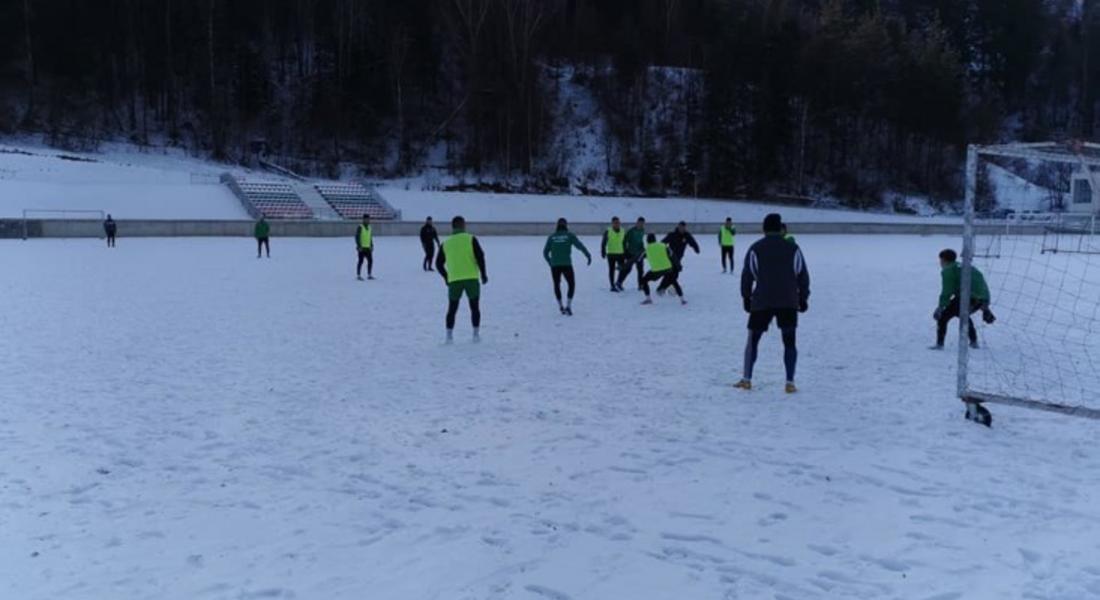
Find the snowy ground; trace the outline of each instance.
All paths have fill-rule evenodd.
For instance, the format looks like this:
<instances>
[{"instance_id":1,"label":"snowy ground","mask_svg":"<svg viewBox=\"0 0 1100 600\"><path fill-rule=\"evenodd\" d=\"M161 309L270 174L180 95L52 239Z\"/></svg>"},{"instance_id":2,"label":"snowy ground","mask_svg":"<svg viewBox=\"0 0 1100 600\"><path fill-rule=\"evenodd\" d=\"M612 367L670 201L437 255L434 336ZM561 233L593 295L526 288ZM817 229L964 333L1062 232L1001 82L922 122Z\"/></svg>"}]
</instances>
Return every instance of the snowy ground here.
<instances>
[{"instance_id":1,"label":"snowy ground","mask_svg":"<svg viewBox=\"0 0 1100 600\"><path fill-rule=\"evenodd\" d=\"M1100 474L1095 423L1002 408L992 431L966 423L952 395L954 352L928 352L938 275L934 253L955 240L940 238L800 236L814 280L811 311L803 320L801 394L782 396L777 334L766 337L754 393L733 391L744 334L735 278L720 275L711 239L702 257L688 256L684 281L690 305L638 306L639 296L606 293L602 264L580 269L576 318L558 316L538 239L484 238L489 266L482 344L469 344L465 309L455 346L442 346L443 286L435 275L421 273L415 239L379 239L375 282L355 282L353 253L346 240L274 240L274 260L257 261L250 240L122 239L112 252L95 240L0 241L0 536L0 597L21 599L238 598L357 599L900 599L1100 598Z\"/></svg>"}]
</instances>

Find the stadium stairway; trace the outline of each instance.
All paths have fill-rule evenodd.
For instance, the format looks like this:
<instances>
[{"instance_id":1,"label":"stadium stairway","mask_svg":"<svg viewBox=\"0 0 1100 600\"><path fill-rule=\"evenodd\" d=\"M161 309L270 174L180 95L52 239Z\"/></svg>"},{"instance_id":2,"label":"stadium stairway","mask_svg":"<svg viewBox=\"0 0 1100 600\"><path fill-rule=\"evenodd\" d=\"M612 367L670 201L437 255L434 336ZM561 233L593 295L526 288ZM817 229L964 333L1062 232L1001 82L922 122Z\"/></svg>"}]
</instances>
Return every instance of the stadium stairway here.
<instances>
[{"instance_id":1,"label":"stadium stairway","mask_svg":"<svg viewBox=\"0 0 1100 600\"><path fill-rule=\"evenodd\" d=\"M314 185L309 183L302 183L294 186L295 191L305 204L310 207L316 219L325 220L341 220L340 216L318 191Z\"/></svg>"}]
</instances>

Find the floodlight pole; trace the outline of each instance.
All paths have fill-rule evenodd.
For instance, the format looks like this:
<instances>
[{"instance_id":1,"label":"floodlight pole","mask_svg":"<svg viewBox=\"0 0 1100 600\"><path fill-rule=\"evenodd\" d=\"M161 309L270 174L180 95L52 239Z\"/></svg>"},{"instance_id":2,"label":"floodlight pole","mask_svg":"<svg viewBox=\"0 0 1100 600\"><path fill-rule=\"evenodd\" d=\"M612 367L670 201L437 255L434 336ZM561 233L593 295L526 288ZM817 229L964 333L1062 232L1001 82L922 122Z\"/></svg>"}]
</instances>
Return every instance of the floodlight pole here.
<instances>
[{"instance_id":1,"label":"floodlight pole","mask_svg":"<svg viewBox=\"0 0 1100 600\"><path fill-rule=\"evenodd\" d=\"M973 258L974 218L976 199L977 172L979 152L979 147L975 145L968 145L965 178L964 217L961 274L959 296L959 343L957 373L957 394L963 401L967 401L969 339L972 268Z\"/></svg>"}]
</instances>

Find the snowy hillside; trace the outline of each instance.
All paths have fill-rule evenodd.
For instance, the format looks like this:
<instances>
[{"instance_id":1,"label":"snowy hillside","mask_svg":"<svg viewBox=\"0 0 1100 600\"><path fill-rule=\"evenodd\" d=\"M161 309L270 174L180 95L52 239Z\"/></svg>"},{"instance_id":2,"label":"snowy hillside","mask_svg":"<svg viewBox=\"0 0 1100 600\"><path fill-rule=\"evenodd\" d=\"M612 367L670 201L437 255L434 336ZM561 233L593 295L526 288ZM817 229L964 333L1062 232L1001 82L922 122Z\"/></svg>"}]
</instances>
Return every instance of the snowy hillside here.
<instances>
[{"instance_id":1,"label":"snowy hillside","mask_svg":"<svg viewBox=\"0 0 1100 600\"><path fill-rule=\"evenodd\" d=\"M765 339L753 393L731 389L739 374L745 318L737 299L737 278L721 275L714 243L685 261L686 308L667 298L643 308L637 293L609 294L603 265L579 266L576 318L558 316L538 239L485 238L490 283L484 288L482 343L472 345L464 306L453 346L441 345L446 291L437 275L421 271L417 239L379 239L374 282L354 281L355 256L346 239L275 240L272 260L257 261L249 240L122 240L113 252L94 240L0 241L0 318L6 343L0 344L0 599L315 600L1003 600L1007 599L1084 600L1100 596L1100 470L1094 422L1002 408L992 431L967 423L954 393L954 352L928 352L939 276L934 254L957 238L799 236L813 276L814 293L799 328L801 393L782 395L781 346L774 329Z\"/></svg>"}]
</instances>

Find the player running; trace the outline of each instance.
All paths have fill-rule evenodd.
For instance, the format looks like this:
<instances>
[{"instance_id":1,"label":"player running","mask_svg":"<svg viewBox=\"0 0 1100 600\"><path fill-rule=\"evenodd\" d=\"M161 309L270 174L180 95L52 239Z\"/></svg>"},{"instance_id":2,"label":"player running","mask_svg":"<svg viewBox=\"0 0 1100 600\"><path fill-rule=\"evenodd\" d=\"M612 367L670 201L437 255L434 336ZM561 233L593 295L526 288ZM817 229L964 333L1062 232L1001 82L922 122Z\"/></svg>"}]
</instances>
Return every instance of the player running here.
<instances>
[{"instance_id":1,"label":"player running","mask_svg":"<svg viewBox=\"0 0 1100 600\"><path fill-rule=\"evenodd\" d=\"M111 248L115 247L116 243L115 241L117 232L117 224L109 213L103 225L107 241L107 246Z\"/></svg>"},{"instance_id":2,"label":"player running","mask_svg":"<svg viewBox=\"0 0 1100 600\"><path fill-rule=\"evenodd\" d=\"M362 223L358 226L355 237L358 259L356 271L358 280L363 281L362 268L364 261L367 263L367 279L373 280L373 235L370 217L368 214L363 214Z\"/></svg>"},{"instance_id":3,"label":"player running","mask_svg":"<svg viewBox=\"0 0 1100 600\"><path fill-rule=\"evenodd\" d=\"M960 318L961 265L957 261L957 253L951 249L944 249L939 254L942 283L938 306L933 315L937 323L937 333L936 344L929 349L943 350L948 325L952 318ZM970 347L975 349L979 347L976 330L969 315L981 310L984 323L991 324L995 322L995 316L989 308L990 293L983 275L976 267L971 266L971 294L968 316L968 335Z\"/></svg>"},{"instance_id":4,"label":"player running","mask_svg":"<svg viewBox=\"0 0 1100 600\"><path fill-rule=\"evenodd\" d=\"M423 271L433 271L432 265L436 249L439 245L440 241L437 230L434 226L432 217L428 216L420 231L419 236L424 252L424 259L422 265Z\"/></svg>"},{"instance_id":5,"label":"player running","mask_svg":"<svg viewBox=\"0 0 1100 600\"><path fill-rule=\"evenodd\" d=\"M696 254L700 254L700 247L692 235L687 231L687 227L685 221L680 221L674 230L666 235L662 242L668 245L677 274L683 270L682 261L687 247L690 246Z\"/></svg>"},{"instance_id":6,"label":"player running","mask_svg":"<svg viewBox=\"0 0 1100 600\"><path fill-rule=\"evenodd\" d=\"M254 228L254 236L257 242L257 259L260 259L265 248L267 256L270 259L270 225L262 215Z\"/></svg>"},{"instance_id":7,"label":"player running","mask_svg":"<svg viewBox=\"0 0 1100 600\"><path fill-rule=\"evenodd\" d=\"M785 392L796 393L795 376L797 360L796 331L798 323L798 313L807 311L810 292L810 277L800 248L784 239L781 216L773 213L766 217L763 224L765 237L752 245L746 255L741 276L741 291L744 309L749 314L748 325L749 334L745 349L743 378L734 387L745 390L752 390L752 377L760 340L774 318L782 334L786 380Z\"/></svg>"},{"instance_id":8,"label":"player running","mask_svg":"<svg viewBox=\"0 0 1100 600\"><path fill-rule=\"evenodd\" d=\"M608 278L611 292L619 292L623 291L617 280L617 273L621 274L626 268L625 243L626 231L622 229L620 220L617 216L612 218L611 227L604 232L601 242L601 257L606 259L608 264Z\"/></svg>"},{"instance_id":9,"label":"player running","mask_svg":"<svg viewBox=\"0 0 1100 600\"><path fill-rule=\"evenodd\" d=\"M449 304L446 319L446 343L453 343L453 331L457 313L463 293L468 298L473 329L473 341L479 341L479 330L481 318L479 302L481 285L487 284L488 280L486 273L484 254L477 238L466 232L466 223L463 217L457 216L452 219L452 234L442 244L436 259L436 269L447 283Z\"/></svg>"},{"instance_id":10,"label":"player running","mask_svg":"<svg viewBox=\"0 0 1100 600\"><path fill-rule=\"evenodd\" d=\"M551 268L555 296L558 302L560 311L562 315L573 316L571 306L575 291L575 275L572 263L572 249L575 247L585 255L588 265L591 265L592 259L590 253L584 245L573 233L569 231L566 219L558 218L556 231L548 237L543 250L543 257ZM566 303L562 304L561 280L564 276L568 286Z\"/></svg>"},{"instance_id":11,"label":"player running","mask_svg":"<svg viewBox=\"0 0 1100 600\"><path fill-rule=\"evenodd\" d=\"M621 271L616 285L620 291L624 290L623 285L631 270L636 268L638 281L637 285L639 290L643 289L642 281L644 272L643 262L645 258L646 248L646 240L645 227L646 221L643 217L639 217L635 225L626 234L624 242L625 260L625 268Z\"/></svg>"},{"instance_id":12,"label":"player running","mask_svg":"<svg viewBox=\"0 0 1100 600\"><path fill-rule=\"evenodd\" d=\"M722 272L727 273L734 274L734 254L736 230L734 226L731 218L727 217L718 234L718 238L721 254ZM728 272L727 269L727 260L728 262Z\"/></svg>"},{"instance_id":13,"label":"player running","mask_svg":"<svg viewBox=\"0 0 1100 600\"><path fill-rule=\"evenodd\" d=\"M678 281L678 271L675 266L670 248L664 242L658 242L655 234L648 234L645 257L649 262L651 271L642 278L642 286L646 297L642 304L647 306L653 303L650 294L649 282L661 280L657 290L659 295L663 295L667 288L672 287L679 298L682 305L687 304L683 291Z\"/></svg>"}]
</instances>

